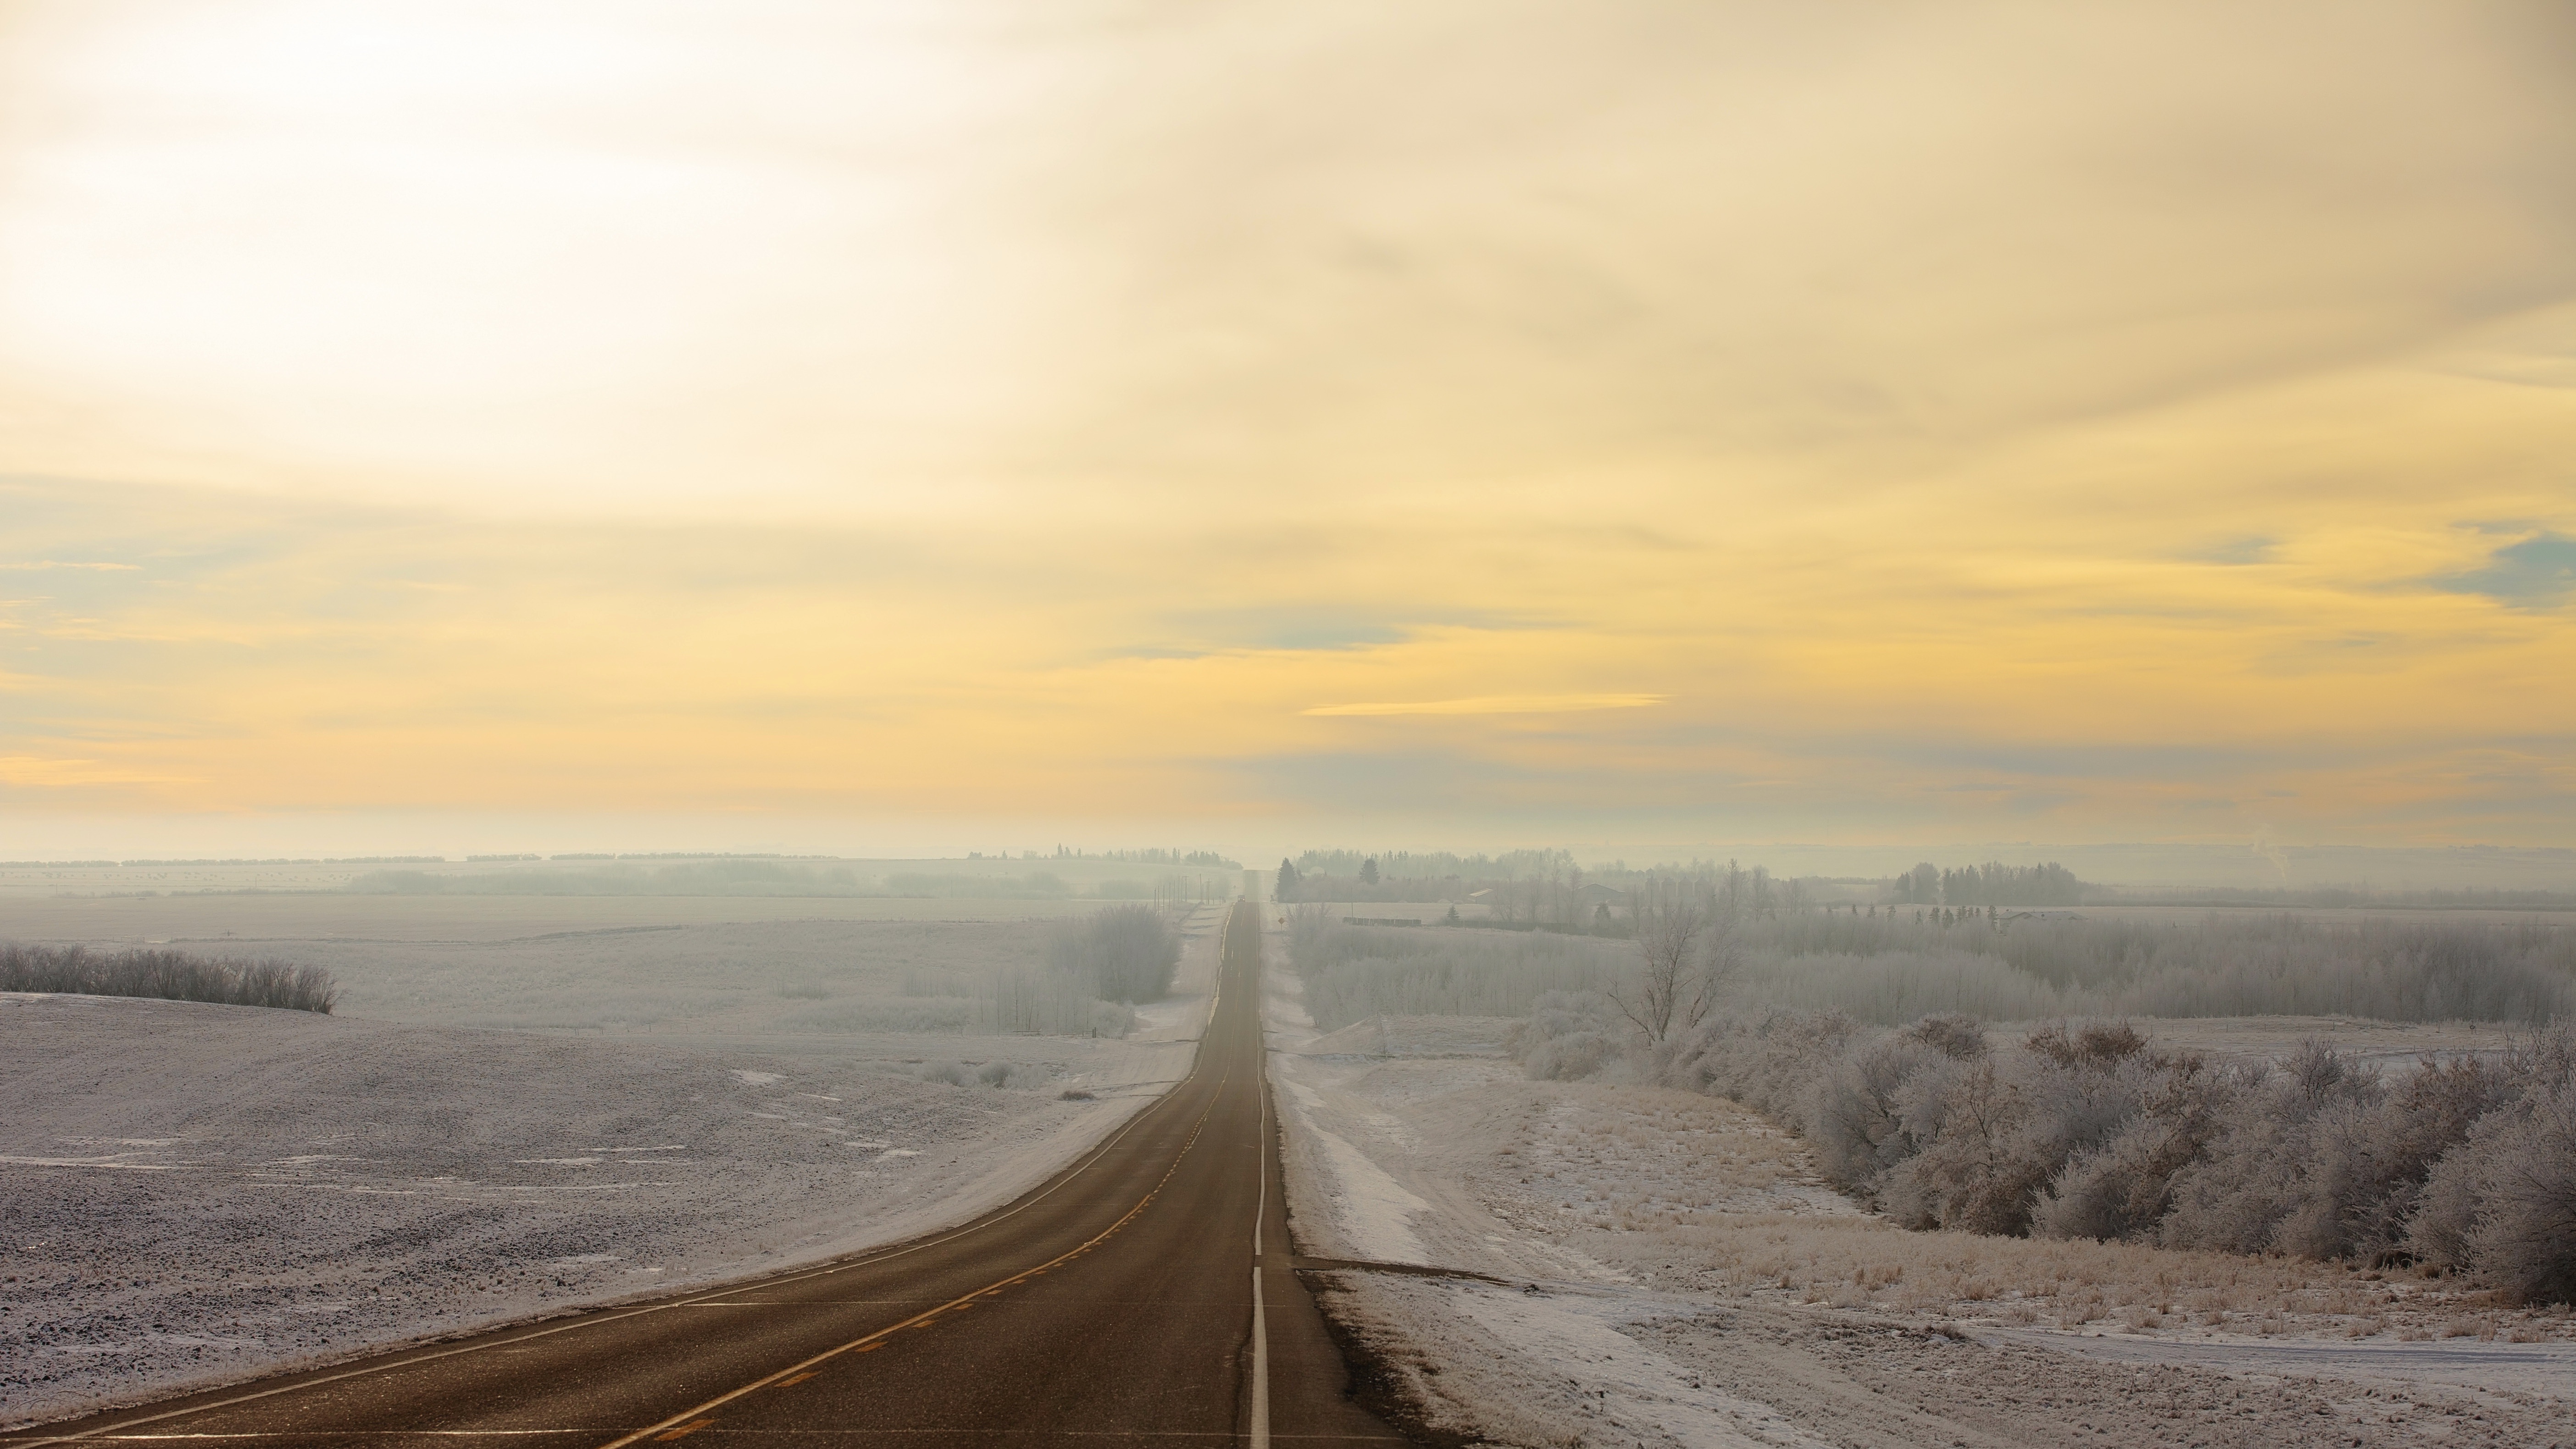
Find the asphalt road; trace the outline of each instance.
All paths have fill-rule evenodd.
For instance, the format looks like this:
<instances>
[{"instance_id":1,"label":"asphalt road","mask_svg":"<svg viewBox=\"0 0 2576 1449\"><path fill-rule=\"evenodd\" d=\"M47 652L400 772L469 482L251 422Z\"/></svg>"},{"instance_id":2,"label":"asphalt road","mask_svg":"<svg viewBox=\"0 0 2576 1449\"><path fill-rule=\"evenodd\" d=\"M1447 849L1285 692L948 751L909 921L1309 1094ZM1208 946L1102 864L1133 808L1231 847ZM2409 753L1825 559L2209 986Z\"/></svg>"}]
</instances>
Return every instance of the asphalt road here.
<instances>
[{"instance_id":1,"label":"asphalt road","mask_svg":"<svg viewBox=\"0 0 2576 1449\"><path fill-rule=\"evenodd\" d=\"M410 1441L424 1446L619 1449L693 1439L690 1449L740 1443L957 1445L1139 1437L1182 1442L1404 1443L1403 1438L1348 1397L1349 1373L1307 1291L1289 1270L1258 1017L1259 908L1238 903L1226 925L1217 1002L1192 1074L1116 1136L1021 1201L956 1231L821 1266L656 1303L633 1305L0 1436L0 1449L81 1440L316 1445Z\"/></svg>"}]
</instances>

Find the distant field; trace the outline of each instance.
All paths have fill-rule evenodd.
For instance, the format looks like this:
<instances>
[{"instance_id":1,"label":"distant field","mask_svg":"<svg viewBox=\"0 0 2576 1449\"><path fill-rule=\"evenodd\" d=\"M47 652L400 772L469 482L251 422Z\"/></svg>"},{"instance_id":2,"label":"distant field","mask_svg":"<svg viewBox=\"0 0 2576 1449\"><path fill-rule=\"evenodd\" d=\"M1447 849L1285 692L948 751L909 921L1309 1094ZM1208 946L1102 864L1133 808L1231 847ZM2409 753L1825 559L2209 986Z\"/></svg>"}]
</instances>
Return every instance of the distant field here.
<instances>
[{"instance_id":1,"label":"distant field","mask_svg":"<svg viewBox=\"0 0 2576 1449\"><path fill-rule=\"evenodd\" d=\"M1111 903L1096 899L655 896L365 895L328 891L304 893L0 896L0 939L107 947L166 944L201 955L275 958L328 971L338 982L341 1015L430 1025L675 1039L777 1050L910 1056L956 1052L995 1029L995 983L1001 973L1043 974L1051 925ZM1203 908L1184 929L1184 978L1204 968L1217 908Z\"/></svg>"},{"instance_id":2,"label":"distant field","mask_svg":"<svg viewBox=\"0 0 2576 1449\"><path fill-rule=\"evenodd\" d=\"M260 944L334 940L489 942L545 934L635 927L802 921L1020 921L1060 917L1096 907L1101 901L977 898L509 896L367 896L332 894L0 897L0 937L47 942Z\"/></svg>"},{"instance_id":3,"label":"distant field","mask_svg":"<svg viewBox=\"0 0 2576 1449\"><path fill-rule=\"evenodd\" d=\"M2393 918L2411 922L2465 922L2532 921L2563 926L2576 926L2576 911L2523 908L2470 909L2416 909L2400 907L2316 907L2253 905L2087 905L2071 908L2076 915L2092 919L2162 922L2195 920L2211 917L2226 919L2266 916L2285 916L2322 922L2347 922Z\"/></svg>"},{"instance_id":4,"label":"distant field","mask_svg":"<svg viewBox=\"0 0 2576 1449\"><path fill-rule=\"evenodd\" d=\"M1241 887L1241 870L1078 858L1005 859L997 856L962 859L857 859L742 857L640 857L621 860L360 860L290 863L0 865L0 901L57 897L215 892L335 892L352 889L401 895L404 887L442 886L459 895L492 891L537 894L556 889L585 894L822 898L1026 896L1039 899L1129 895L1140 899L1174 878L1228 897ZM604 882L625 888L601 891Z\"/></svg>"},{"instance_id":5,"label":"distant field","mask_svg":"<svg viewBox=\"0 0 2576 1449\"><path fill-rule=\"evenodd\" d=\"M2338 908L2249 905L2089 905L2065 908L2086 919L2152 922L2190 922L2212 917L2226 919L2281 915L2328 923L2394 918L2411 922L2466 922L2531 921L2576 928L2576 911L2523 908L2473 909ZM1336 919L1353 916L1374 919L1409 918L1426 925L1442 923L1450 905L1441 902L1361 903L1327 902L1324 908ZM1459 903L1461 924L1474 925L1491 913L1482 903ZM1880 905L1878 910L1909 913L1931 907ZM1837 914L1848 908L1837 904L1833 909Z\"/></svg>"},{"instance_id":6,"label":"distant field","mask_svg":"<svg viewBox=\"0 0 2576 1449\"><path fill-rule=\"evenodd\" d=\"M342 1015L423 1024L745 1042L778 1038L844 1049L867 1037L869 1049L897 1050L882 1037L920 1032L948 1038L988 1030L990 983L998 970L1037 970L1045 962L1048 921L1031 919L939 920L838 917L638 924L629 917L586 928L553 915L532 921L509 910L414 921L411 934L399 934L388 923L341 918L349 932L326 931L315 921L276 916L270 934L184 938L198 951L232 946L327 969L337 980ZM1207 955L1216 910L1208 909L1184 933L1186 959ZM408 904L548 907L562 902L432 900ZM33 937L12 909L0 913L10 933ZM655 907L691 902L600 902Z\"/></svg>"}]
</instances>

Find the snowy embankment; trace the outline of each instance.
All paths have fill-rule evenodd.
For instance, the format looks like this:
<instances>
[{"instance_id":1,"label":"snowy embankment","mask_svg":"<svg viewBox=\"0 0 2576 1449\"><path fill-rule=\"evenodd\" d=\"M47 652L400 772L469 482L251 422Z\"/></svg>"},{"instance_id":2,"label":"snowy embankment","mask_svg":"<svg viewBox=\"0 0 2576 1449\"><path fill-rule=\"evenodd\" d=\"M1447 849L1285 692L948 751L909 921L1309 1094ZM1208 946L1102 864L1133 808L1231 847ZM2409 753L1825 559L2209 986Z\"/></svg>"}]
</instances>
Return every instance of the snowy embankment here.
<instances>
[{"instance_id":1,"label":"snowy embankment","mask_svg":"<svg viewBox=\"0 0 2576 1449\"><path fill-rule=\"evenodd\" d=\"M1052 1174L1187 1072L1212 978L1213 940L1191 943L1179 996L1141 1011L1146 1028L1129 1039L870 1035L839 1051L735 1049L454 1029L158 1000L0 994L0 1070L8 1106L0 1128L0 1424L18 1424L343 1357L363 1350L758 1273L922 1234L1003 1204ZM925 1064L1009 1064L1006 1087L923 1080Z\"/></svg>"},{"instance_id":2,"label":"snowy embankment","mask_svg":"<svg viewBox=\"0 0 2576 1449\"><path fill-rule=\"evenodd\" d=\"M1325 1275L1332 1313L1368 1340L1432 1429L1511 1444L1802 1445L2382 1445L2461 1442L2568 1443L2576 1354L2558 1319L2525 1323L2559 1342L2433 1339L2480 1312L2472 1296L2439 1285L2374 1281L2313 1265L2088 1243L2064 1244L1908 1232L1865 1213L1817 1181L1801 1144L1729 1102L1664 1089L1528 1081L1501 1052L1502 1020L1398 1017L1318 1037L1299 1010L1293 974L1269 976L1272 1066L1287 1137L1290 1226L1304 1255L1431 1265L1493 1276L1506 1283L1353 1271Z\"/></svg>"}]
</instances>

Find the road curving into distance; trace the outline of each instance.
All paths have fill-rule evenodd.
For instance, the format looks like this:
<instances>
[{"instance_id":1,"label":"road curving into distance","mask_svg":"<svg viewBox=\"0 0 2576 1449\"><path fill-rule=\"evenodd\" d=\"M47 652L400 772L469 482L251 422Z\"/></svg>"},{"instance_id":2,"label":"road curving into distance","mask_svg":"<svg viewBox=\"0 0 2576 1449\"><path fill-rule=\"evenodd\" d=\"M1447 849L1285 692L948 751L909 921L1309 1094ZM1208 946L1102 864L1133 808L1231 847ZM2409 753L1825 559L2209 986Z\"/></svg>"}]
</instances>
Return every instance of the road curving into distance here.
<instances>
[{"instance_id":1,"label":"road curving into distance","mask_svg":"<svg viewBox=\"0 0 2576 1449\"><path fill-rule=\"evenodd\" d=\"M696 1449L739 1443L956 1445L1134 1437L1176 1442L1404 1443L1402 1436L1349 1398L1349 1373L1306 1289L1289 1270L1259 1021L1259 906L1238 901L1224 925L1217 998L1191 1074L1107 1141L1023 1199L959 1229L802 1270L650 1303L628 1305L0 1436L0 1448L77 1443L374 1444L405 1440L459 1449L630 1449L690 1439Z\"/></svg>"}]
</instances>

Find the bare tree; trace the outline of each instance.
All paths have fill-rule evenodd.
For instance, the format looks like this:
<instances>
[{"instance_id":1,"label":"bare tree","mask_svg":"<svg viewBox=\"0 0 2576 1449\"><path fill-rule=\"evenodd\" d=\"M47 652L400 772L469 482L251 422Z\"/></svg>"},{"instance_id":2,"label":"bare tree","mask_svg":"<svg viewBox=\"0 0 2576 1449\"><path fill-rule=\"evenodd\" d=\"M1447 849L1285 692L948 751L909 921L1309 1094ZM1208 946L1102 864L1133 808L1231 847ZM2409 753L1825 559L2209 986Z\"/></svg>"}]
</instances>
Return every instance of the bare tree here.
<instances>
[{"instance_id":1,"label":"bare tree","mask_svg":"<svg viewBox=\"0 0 2576 1449\"><path fill-rule=\"evenodd\" d=\"M1611 999L1654 1047L1677 1033L1695 1029L1712 1005L1716 992L1735 967L1731 927L1718 927L1711 902L1689 882L1648 877L1628 894L1629 920L1645 966L1640 982L1611 990Z\"/></svg>"}]
</instances>

